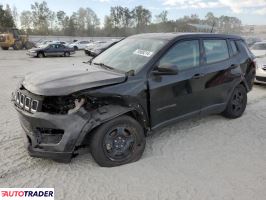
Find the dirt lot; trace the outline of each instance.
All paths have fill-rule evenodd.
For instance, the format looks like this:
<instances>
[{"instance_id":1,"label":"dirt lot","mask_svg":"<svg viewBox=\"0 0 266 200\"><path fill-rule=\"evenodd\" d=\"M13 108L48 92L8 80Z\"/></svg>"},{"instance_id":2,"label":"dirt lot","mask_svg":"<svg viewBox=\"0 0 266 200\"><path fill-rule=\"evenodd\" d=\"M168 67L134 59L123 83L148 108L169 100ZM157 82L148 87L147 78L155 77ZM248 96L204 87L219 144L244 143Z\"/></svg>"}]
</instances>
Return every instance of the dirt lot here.
<instances>
[{"instance_id":1,"label":"dirt lot","mask_svg":"<svg viewBox=\"0 0 266 200\"><path fill-rule=\"evenodd\" d=\"M248 104L246 112L241 118L234 120L229 120L217 115L185 121L163 130L147 139L147 145L142 159L135 163L115 168L101 168L93 160L89 153L74 158L70 164L62 164L47 160L29 157L23 145L22 132L16 113L10 102L10 95L19 80L27 73L35 71L52 69L56 67L65 68L77 65L89 59L81 52L69 58L30 58L25 55L25 51L0 51L0 111L0 187L55 187L56 199L85 199L102 200L129 199L152 200L158 199L199 200L266 200L266 87L257 85L248 96Z\"/></svg>"}]
</instances>

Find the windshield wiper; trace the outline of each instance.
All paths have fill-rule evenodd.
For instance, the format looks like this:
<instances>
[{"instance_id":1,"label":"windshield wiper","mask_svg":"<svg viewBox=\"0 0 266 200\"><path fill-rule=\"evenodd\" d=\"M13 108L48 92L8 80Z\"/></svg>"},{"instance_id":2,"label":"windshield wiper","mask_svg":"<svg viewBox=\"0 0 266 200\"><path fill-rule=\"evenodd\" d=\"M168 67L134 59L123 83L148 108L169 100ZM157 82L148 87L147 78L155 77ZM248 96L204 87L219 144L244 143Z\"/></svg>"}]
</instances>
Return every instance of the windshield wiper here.
<instances>
[{"instance_id":1,"label":"windshield wiper","mask_svg":"<svg viewBox=\"0 0 266 200\"><path fill-rule=\"evenodd\" d=\"M92 63L94 64L102 67L106 69L114 70L114 68L107 65L103 63Z\"/></svg>"}]
</instances>

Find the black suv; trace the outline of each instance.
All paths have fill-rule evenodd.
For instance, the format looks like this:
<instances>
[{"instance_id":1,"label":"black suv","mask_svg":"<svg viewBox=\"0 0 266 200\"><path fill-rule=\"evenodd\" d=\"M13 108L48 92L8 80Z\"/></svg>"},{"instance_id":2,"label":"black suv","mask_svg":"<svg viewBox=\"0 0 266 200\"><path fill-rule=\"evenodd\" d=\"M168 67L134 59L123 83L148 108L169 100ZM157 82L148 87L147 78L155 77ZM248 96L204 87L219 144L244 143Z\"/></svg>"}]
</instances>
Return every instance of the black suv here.
<instances>
[{"instance_id":1,"label":"black suv","mask_svg":"<svg viewBox=\"0 0 266 200\"><path fill-rule=\"evenodd\" d=\"M247 100L247 93L251 90L255 74L255 66L254 59L243 39L237 36L213 34L163 33L155 33L153 34L142 34L129 37L111 47L92 60L73 70L55 70L47 72L39 72L26 76L13 96L13 101L23 127L28 145L28 151L31 156L50 158L62 162L69 162L82 146L89 145L93 157L99 165L110 167L124 164L139 160L145 148L145 137L156 130L177 121L189 118L193 116L211 114L221 114L229 118L236 118L241 116L246 108Z\"/></svg>"}]
</instances>

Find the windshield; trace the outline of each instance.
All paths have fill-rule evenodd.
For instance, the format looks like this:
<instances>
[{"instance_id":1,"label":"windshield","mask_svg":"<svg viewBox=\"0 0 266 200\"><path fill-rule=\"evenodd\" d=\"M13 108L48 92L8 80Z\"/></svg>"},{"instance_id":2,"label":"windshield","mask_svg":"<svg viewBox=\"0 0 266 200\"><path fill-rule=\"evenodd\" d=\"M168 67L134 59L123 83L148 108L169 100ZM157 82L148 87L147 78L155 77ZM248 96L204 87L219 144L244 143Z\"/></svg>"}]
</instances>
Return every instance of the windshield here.
<instances>
[{"instance_id":1,"label":"windshield","mask_svg":"<svg viewBox=\"0 0 266 200\"><path fill-rule=\"evenodd\" d=\"M40 48L46 48L50 46L50 44L46 43L48 44L43 44L38 47Z\"/></svg>"},{"instance_id":2,"label":"windshield","mask_svg":"<svg viewBox=\"0 0 266 200\"><path fill-rule=\"evenodd\" d=\"M120 71L127 72L133 70L136 72L140 70L168 41L158 39L136 38L127 38L116 44L105 51L94 59L92 63L98 64L100 63L111 67Z\"/></svg>"},{"instance_id":3,"label":"windshield","mask_svg":"<svg viewBox=\"0 0 266 200\"><path fill-rule=\"evenodd\" d=\"M252 45L254 46L250 49L257 50L266 50L266 43L260 43L262 44L258 44Z\"/></svg>"}]
</instances>

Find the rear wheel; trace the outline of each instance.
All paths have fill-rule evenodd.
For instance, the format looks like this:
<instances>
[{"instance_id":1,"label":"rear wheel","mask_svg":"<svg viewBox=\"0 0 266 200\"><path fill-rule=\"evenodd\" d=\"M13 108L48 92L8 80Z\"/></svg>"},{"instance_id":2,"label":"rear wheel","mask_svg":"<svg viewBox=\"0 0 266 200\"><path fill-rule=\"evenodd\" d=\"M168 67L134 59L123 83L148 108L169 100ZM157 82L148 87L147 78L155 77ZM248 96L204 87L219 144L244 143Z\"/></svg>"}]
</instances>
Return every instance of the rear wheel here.
<instances>
[{"instance_id":1,"label":"rear wheel","mask_svg":"<svg viewBox=\"0 0 266 200\"><path fill-rule=\"evenodd\" d=\"M247 101L247 93L246 88L242 85L240 84L235 88L231 97L224 112L222 113L223 115L224 116L228 118L237 118L241 116L244 112L246 107Z\"/></svg>"},{"instance_id":2,"label":"rear wheel","mask_svg":"<svg viewBox=\"0 0 266 200\"><path fill-rule=\"evenodd\" d=\"M70 55L70 53L69 52L65 52L64 55L65 57L69 57Z\"/></svg>"},{"instance_id":3,"label":"rear wheel","mask_svg":"<svg viewBox=\"0 0 266 200\"><path fill-rule=\"evenodd\" d=\"M3 51L4 50L8 50L10 48L8 47L1 47Z\"/></svg>"},{"instance_id":4,"label":"rear wheel","mask_svg":"<svg viewBox=\"0 0 266 200\"><path fill-rule=\"evenodd\" d=\"M142 156L145 146L146 142L143 128L136 120L128 116L121 116L105 123L98 128L96 130L93 134L90 143L91 153L96 162L101 166L106 167L112 167L121 165L136 161Z\"/></svg>"}]
</instances>

